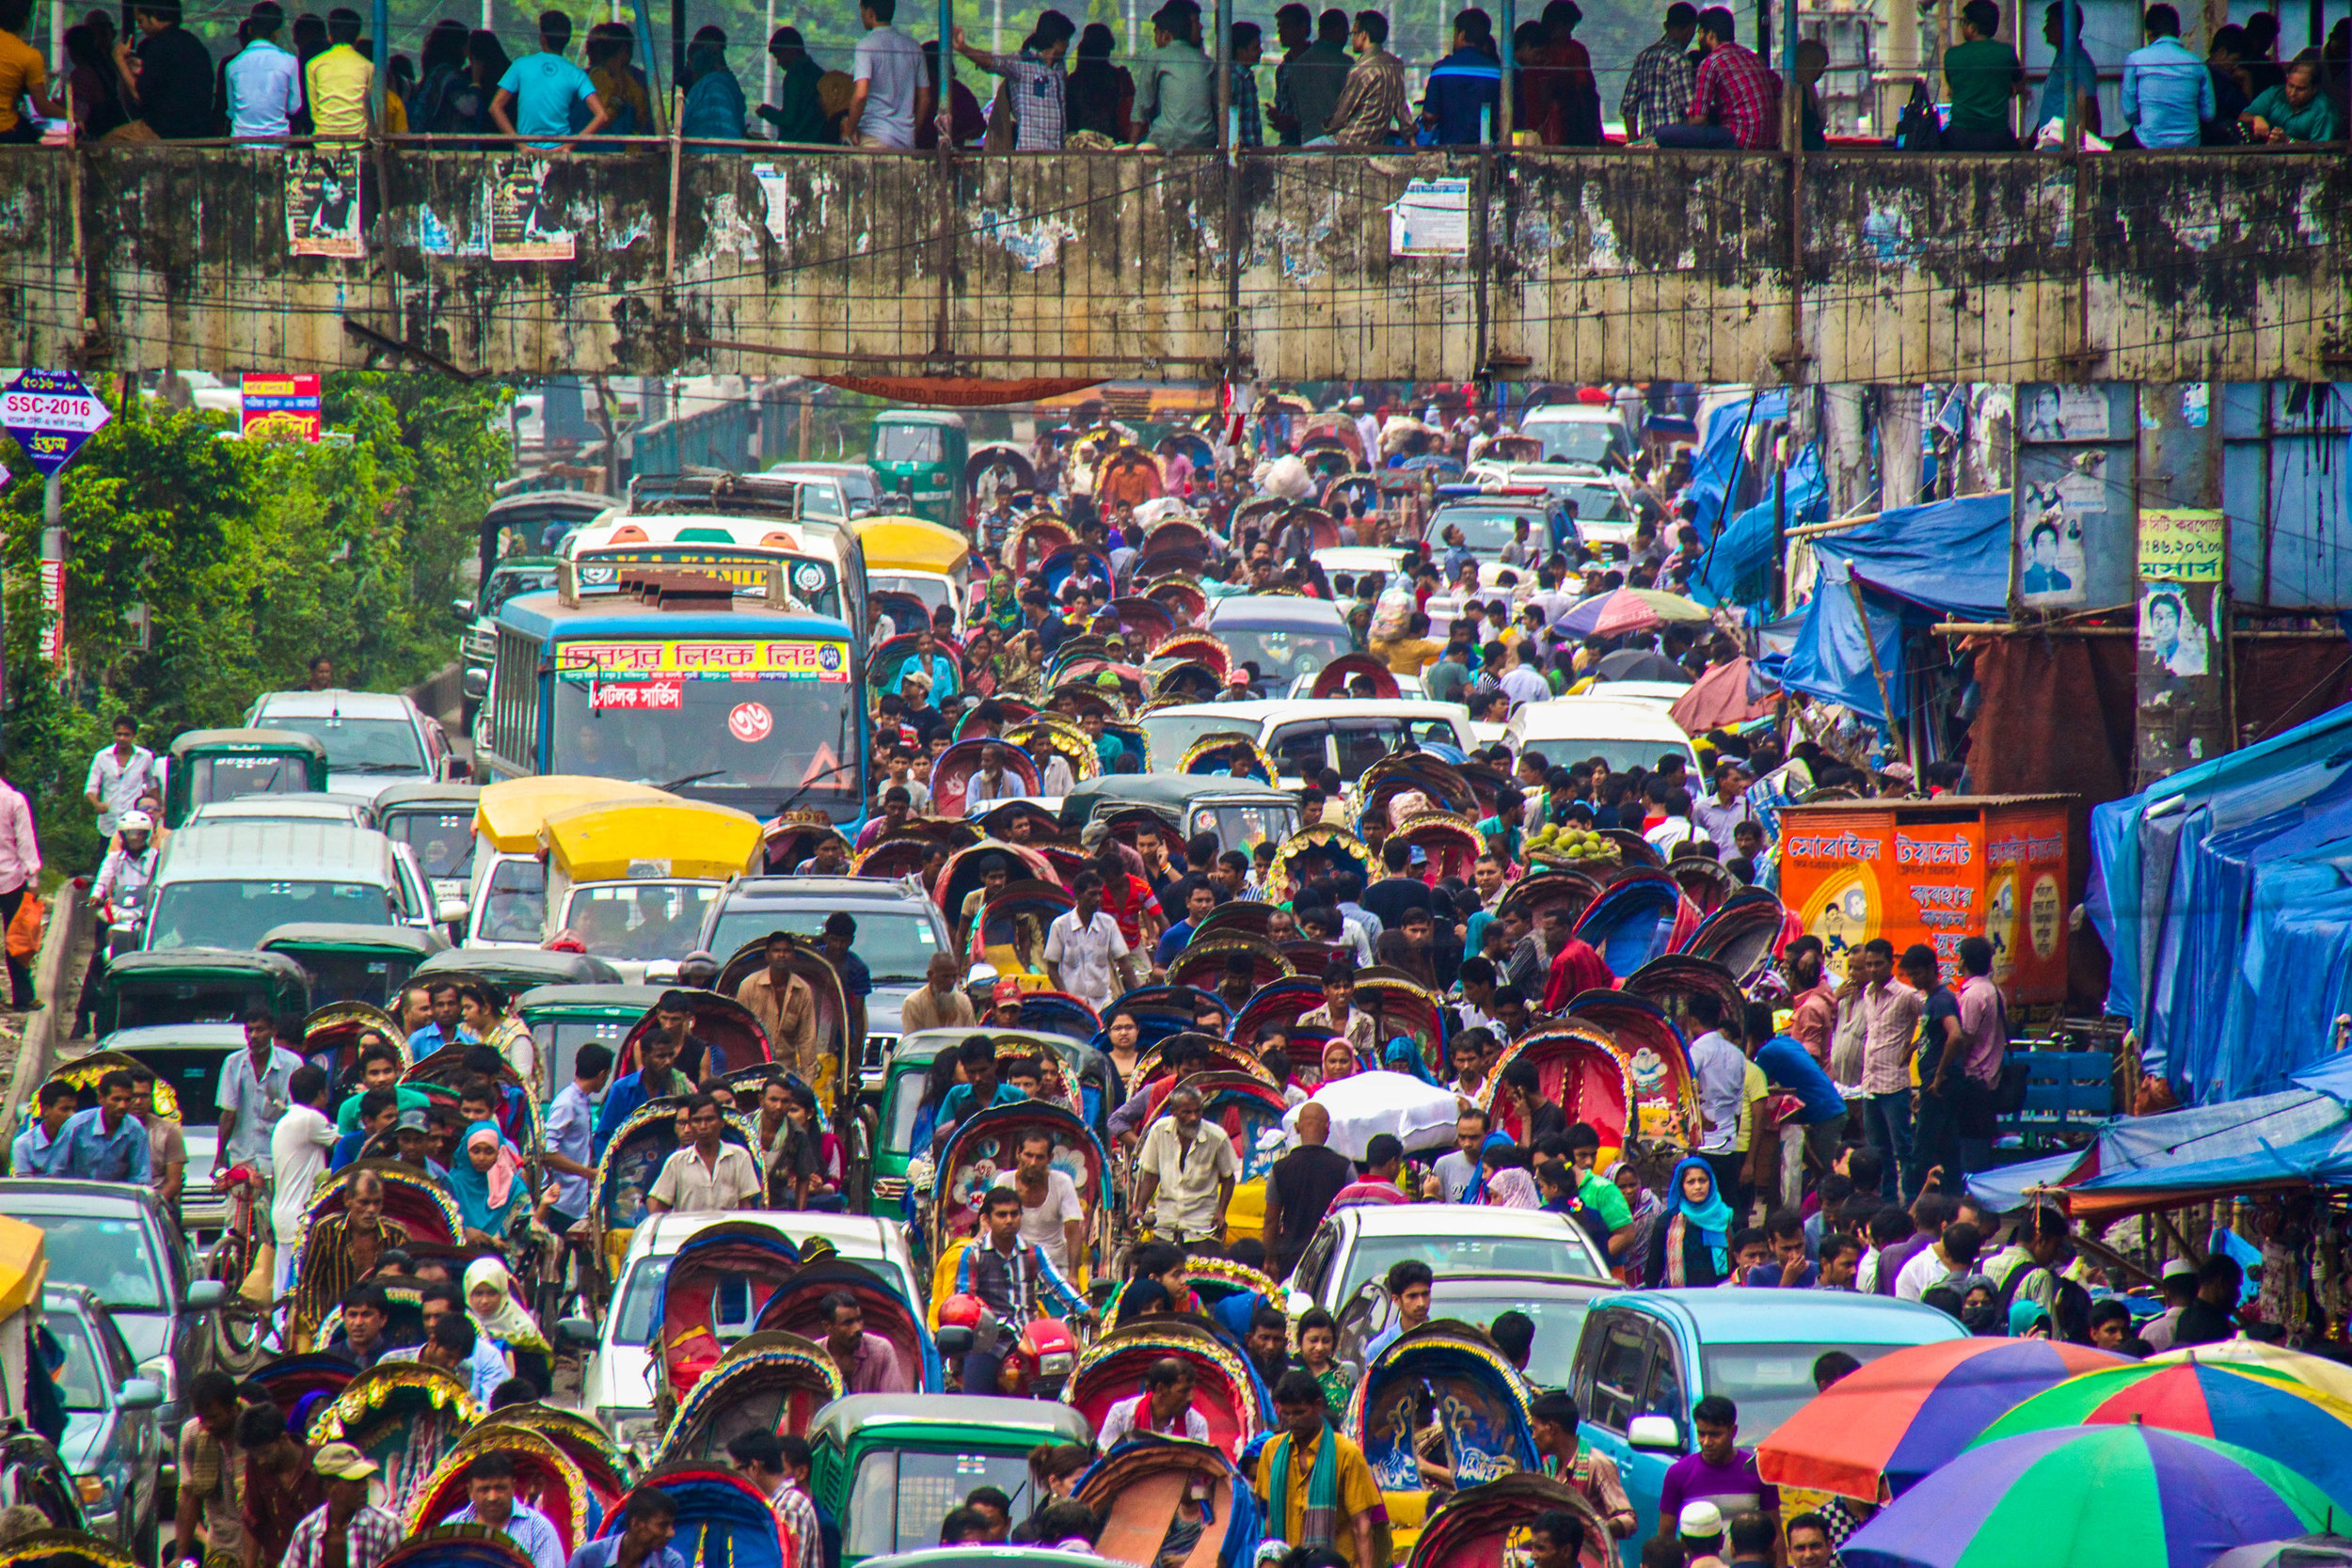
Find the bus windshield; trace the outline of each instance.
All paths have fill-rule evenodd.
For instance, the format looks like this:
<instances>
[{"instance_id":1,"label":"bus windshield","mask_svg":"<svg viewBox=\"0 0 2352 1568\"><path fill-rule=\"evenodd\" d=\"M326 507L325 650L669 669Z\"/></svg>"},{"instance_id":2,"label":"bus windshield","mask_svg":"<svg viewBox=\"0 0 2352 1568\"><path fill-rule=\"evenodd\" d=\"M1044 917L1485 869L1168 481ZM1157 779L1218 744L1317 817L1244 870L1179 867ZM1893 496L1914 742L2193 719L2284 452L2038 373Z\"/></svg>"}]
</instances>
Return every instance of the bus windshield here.
<instances>
[{"instance_id":1,"label":"bus windshield","mask_svg":"<svg viewBox=\"0 0 2352 1568\"><path fill-rule=\"evenodd\" d=\"M848 643L819 639L764 640L740 637L561 643L558 648L552 720L553 770L647 783L734 805L767 818L788 802L822 809L837 819L854 819L863 799L858 697Z\"/></svg>"}]
</instances>

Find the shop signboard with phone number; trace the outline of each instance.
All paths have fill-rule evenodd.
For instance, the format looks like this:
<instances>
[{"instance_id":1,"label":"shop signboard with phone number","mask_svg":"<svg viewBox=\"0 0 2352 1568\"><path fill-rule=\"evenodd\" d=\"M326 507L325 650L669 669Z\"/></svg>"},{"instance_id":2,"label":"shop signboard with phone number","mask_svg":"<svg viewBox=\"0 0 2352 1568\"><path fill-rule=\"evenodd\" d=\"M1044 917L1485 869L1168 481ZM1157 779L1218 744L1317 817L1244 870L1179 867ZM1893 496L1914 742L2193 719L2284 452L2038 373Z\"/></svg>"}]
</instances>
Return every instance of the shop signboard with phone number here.
<instances>
[{"instance_id":1,"label":"shop signboard with phone number","mask_svg":"<svg viewBox=\"0 0 2352 1568\"><path fill-rule=\"evenodd\" d=\"M683 680L804 680L848 682L850 670L850 645L838 640L712 639L640 640L563 642L556 650L556 672L567 680L641 684L675 692ZM676 706L678 702L655 699L598 705L618 706Z\"/></svg>"}]
</instances>

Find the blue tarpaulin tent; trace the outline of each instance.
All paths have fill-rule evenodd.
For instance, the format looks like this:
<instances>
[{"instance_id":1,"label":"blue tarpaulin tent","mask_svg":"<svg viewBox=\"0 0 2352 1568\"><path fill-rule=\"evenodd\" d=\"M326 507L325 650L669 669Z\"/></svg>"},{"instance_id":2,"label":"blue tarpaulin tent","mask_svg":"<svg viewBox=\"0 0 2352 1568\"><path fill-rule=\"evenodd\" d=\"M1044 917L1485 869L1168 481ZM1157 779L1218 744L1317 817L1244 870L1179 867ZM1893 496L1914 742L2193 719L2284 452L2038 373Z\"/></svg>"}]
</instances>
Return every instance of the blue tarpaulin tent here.
<instances>
[{"instance_id":1,"label":"blue tarpaulin tent","mask_svg":"<svg viewBox=\"0 0 2352 1568\"><path fill-rule=\"evenodd\" d=\"M1695 503L1694 524L1702 540L1709 539L1723 525L1746 431L1787 418L1789 397L1786 388L1755 392L1747 399L1725 403L1703 416L1704 435L1692 459L1691 482L1684 492L1685 499Z\"/></svg>"},{"instance_id":2,"label":"blue tarpaulin tent","mask_svg":"<svg viewBox=\"0 0 2352 1568\"><path fill-rule=\"evenodd\" d=\"M2147 1069L2164 1076L2185 1103L2204 1103L2275 1088L2332 1048L2330 1021L2352 1006L2352 706L2347 705L2273 740L2182 771L2141 794L2093 809L2090 914L2113 958L2108 1010L2135 1019Z\"/></svg>"},{"instance_id":3,"label":"blue tarpaulin tent","mask_svg":"<svg viewBox=\"0 0 2352 1568\"><path fill-rule=\"evenodd\" d=\"M1939 619L1998 619L2004 616L2010 548L2010 497L2002 494L1896 509L1855 528L1813 537L1820 573L1795 646L1775 672L1786 688L1847 707L1883 723L1899 720L1907 709L1906 636ZM1888 702L1881 702L1879 679L1883 674Z\"/></svg>"},{"instance_id":4,"label":"blue tarpaulin tent","mask_svg":"<svg viewBox=\"0 0 2352 1568\"><path fill-rule=\"evenodd\" d=\"M1755 606L1754 623L1769 618L1772 608L1775 500L1770 497L1736 515L1704 550L1691 586L1691 596L1704 606L1729 605ZM1818 450L1808 445L1786 469L1785 525L1790 527L1826 520L1827 490Z\"/></svg>"}]
</instances>

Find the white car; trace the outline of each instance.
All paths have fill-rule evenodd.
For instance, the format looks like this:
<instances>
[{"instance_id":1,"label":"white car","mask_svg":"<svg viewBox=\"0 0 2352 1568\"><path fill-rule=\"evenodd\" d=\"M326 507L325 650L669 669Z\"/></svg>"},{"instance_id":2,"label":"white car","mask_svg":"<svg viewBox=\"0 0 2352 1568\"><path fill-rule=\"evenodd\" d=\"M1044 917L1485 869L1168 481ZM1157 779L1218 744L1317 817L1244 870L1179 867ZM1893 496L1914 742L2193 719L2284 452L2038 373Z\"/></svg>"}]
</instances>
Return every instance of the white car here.
<instances>
[{"instance_id":1,"label":"white car","mask_svg":"<svg viewBox=\"0 0 2352 1568\"><path fill-rule=\"evenodd\" d=\"M1638 767L1652 769L1666 752L1681 752L1694 775L1701 768L1689 736L1655 702L1577 695L1524 704L1511 715L1502 737L1516 757L1531 750L1542 752L1549 762L1565 765L1597 756L1605 760L1613 773Z\"/></svg>"},{"instance_id":2,"label":"white car","mask_svg":"<svg viewBox=\"0 0 2352 1568\"><path fill-rule=\"evenodd\" d=\"M1279 772L1278 787L1295 791L1323 768L1334 768L1343 781L1355 780L1408 736L1418 743L1434 742L1467 750L1474 743L1461 705L1409 700L1377 701L1326 699L1177 705L1149 713L1142 720L1157 771L1173 771L1185 752L1202 736L1225 730L1249 735L1272 756Z\"/></svg>"},{"instance_id":3,"label":"white car","mask_svg":"<svg viewBox=\"0 0 2352 1568\"><path fill-rule=\"evenodd\" d=\"M744 1211L723 1213L666 1213L650 1217L634 1230L610 1307L600 1325L582 1375L580 1402L621 1446L643 1459L658 1445L661 1429L654 1408L659 1368L649 1344L652 1321L660 1300L670 1261L683 1243L708 1226L729 1221L763 1224L800 1245L814 1237L829 1241L841 1259L877 1271L913 1305L922 1301L901 1227L871 1216L798 1212ZM584 1338L585 1320L565 1320L564 1338Z\"/></svg>"},{"instance_id":4,"label":"white car","mask_svg":"<svg viewBox=\"0 0 2352 1568\"><path fill-rule=\"evenodd\" d=\"M1629 467L1636 450L1634 432L1614 404L1547 404L1528 410L1520 419L1518 433L1540 441L1542 449L1541 462L1548 465L1581 465L1598 468Z\"/></svg>"},{"instance_id":5,"label":"white car","mask_svg":"<svg viewBox=\"0 0 2352 1568\"><path fill-rule=\"evenodd\" d=\"M1288 1281L1287 1307L1293 1318L1318 1305L1336 1315L1397 1262L1413 1259L1428 1263L1436 1274L1527 1274L1606 1283L1612 1276L1581 1227L1564 1213L1474 1205L1411 1203L1353 1206L1327 1216L1308 1242Z\"/></svg>"},{"instance_id":6,"label":"white car","mask_svg":"<svg viewBox=\"0 0 2352 1568\"><path fill-rule=\"evenodd\" d=\"M446 783L463 777L464 766L453 756L443 726L402 693L327 689L270 692L261 696L246 715L246 726L302 733L317 740L328 753L329 791L370 799L397 783Z\"/></svg>"}]
</instances>

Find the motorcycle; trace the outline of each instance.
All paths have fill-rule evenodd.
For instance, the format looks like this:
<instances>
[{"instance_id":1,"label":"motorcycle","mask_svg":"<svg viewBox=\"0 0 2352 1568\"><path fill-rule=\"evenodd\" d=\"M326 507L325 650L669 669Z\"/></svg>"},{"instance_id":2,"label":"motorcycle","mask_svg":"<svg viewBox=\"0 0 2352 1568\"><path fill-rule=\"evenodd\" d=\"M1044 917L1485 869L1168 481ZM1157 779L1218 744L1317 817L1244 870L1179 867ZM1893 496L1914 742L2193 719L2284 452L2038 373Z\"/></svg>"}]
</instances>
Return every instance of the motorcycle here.
<instances>
[{"instance_id":1,"label":"motorcycle","mask_svg":"<svg viewBox=\"0 0 2352 1568\"><path fill-rule=\"evenodd\" d=\"M962 1389L966 1393L987 1393L1050 1400L1058 1399L1077 1362L1080 1344L1063 1321L1048 1317L1034 1318L1011 1337L1011 1326L977 1296L957 1294L941 1303L936 1338L945 1366L959 1369L972 1351L999 1355L997 1385L993 1390Z\"/></svg>"}]
</instances>

